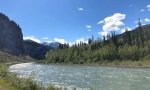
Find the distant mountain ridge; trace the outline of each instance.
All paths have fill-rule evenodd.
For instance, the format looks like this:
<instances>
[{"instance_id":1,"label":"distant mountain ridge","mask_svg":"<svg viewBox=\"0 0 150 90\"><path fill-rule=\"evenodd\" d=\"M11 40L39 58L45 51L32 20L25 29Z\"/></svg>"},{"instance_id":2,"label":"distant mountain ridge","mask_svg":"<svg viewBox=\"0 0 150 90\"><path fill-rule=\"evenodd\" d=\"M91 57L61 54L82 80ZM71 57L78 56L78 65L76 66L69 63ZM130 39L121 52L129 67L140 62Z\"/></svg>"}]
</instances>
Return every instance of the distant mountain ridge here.
<instances>
[{"instance_id":1,"label":"distant mountain ridge","mask_svg":"<svg viewBox=\"0 0 150 90\"><path fill-rule=\"evenodd\" d=\"M60 47L59 46L62 44L58 42L53 42L47 43L49 42L45 42L41 44L45 45L53 48L55 49Z\"/></svg>"},{"instance_id":2,"label":"distant mountain ridge","mask_svg":"<svg viewBox=\"0 0 150 90\"><path fill-rule=\"evenodd\" d=\"M146 24L148 25L143 25L141 26L143 33L145 39L146 35L149 39L150 37L150 24ZM136 28L130 31L129 30L130 34L132 34L132 35L137 33L139 29L139 27L136 27ZM125 32L116 36L118 37L116 38L123 38L123 37L125 33Z\"/></svg>"}]
</instances>

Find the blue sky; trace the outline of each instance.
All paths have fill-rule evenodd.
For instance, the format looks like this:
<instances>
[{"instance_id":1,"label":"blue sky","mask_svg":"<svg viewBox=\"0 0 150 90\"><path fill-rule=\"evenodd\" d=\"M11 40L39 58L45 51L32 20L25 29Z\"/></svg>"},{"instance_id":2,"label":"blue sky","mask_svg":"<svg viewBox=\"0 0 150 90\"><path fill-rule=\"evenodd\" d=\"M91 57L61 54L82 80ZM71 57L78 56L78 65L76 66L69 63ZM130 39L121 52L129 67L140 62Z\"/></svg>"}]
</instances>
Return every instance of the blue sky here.
<instances>
[{"instance_id":1,"label":"blue sky","mask_svg":"<svg viewBox=\"0 0 150 90\"><path fill-rule=\"evenodd\" d=\"M23 35L24 35L24 39L31 39L38 42L53 41L58 41L62 43L66 42L72 44L72 43L82 41L87 42L87 39L93 35L95 38L100 37L107 34L112 31L116 31L117 33L121 33L123 32L125 28L132 29L136 27L138 18L141 18L143 24L149 24L150 22L150 0L0 0L0 12L2 12L7 15L10 19L15 21L19 24L22 29Z\"/></svg>"}]
</instances>

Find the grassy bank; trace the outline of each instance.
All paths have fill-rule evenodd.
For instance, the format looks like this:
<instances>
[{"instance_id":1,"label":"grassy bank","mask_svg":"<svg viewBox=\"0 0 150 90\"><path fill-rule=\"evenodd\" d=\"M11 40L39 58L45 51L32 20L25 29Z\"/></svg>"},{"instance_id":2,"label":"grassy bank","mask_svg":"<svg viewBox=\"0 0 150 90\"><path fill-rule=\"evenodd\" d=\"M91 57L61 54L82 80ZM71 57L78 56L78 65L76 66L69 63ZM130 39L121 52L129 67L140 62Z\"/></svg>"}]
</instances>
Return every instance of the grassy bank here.
<instances>
[{"instance_id":1,"label":"grassy bank","mask_svg":"<svg viewBox=\"0 0 150 90\"><path fill-rule=\"evenodd\" d=\"M33 78L31 77L24 79L26 78L18 78L15 73L8 72L8 69L10 65L21 63L32 62L36 61L31 58L27 56L19 56L21 57L11 55L5 52L0 51L0 90L61 90L61 88L58 88L51 85L46 88L46 87L43 86L45 85L39 84L35 81L31 79Z\"/></svg>"},{"instance_id":2,"label":"grassy bank","mask_svg":"<svg viewBox=\"0 0 150 90\"><path fill-rule=\"evenodd\" d=\"M108 67L117 67L132 68L150 68L150 60L145 59L143 60L136 61L128 60L123 61L117 60L116 60L109 62L111 61L106 61L94 63L84 63L80 64L68 63L51 63L39 62L35 62L38 64L47 64L54 65L52 64L57 65L74 65L89 66L93 66Z\"/></svg>"},{"instance_id":3,"label":"grassy bank","mask_svg":"<svg viewBox=\"0 0 150 90\"><path fill-rule=\"evenodd\" d=\"M123 61L117 60L110 62L107 61L102 63L99 63L96 65L105 66L108 67L106 66L111 67L130 67L137 68L135 67L139 68L138 67L140 68L145 67L150 68L150 60L148 60L144 59L146 60L141 60L137 61L127 60Z\"/></svg>"},{"instance_id":4,"label":"grassy bank","mask_svg":"<svg viewBox=\"0 0 150 90\"><path fill-rule=\"evenodd\" d=\"M50 85L47 87L46 87L43 85L38 83L31 78L33 77L25 78L27 79L23 78L18 78L16 75L16 74L9 72L8 71L8 66L12 64L7 65L9 64L3 64L5 63L1 64L0 65L0 90L67 90L67 88L65 89L60 88ZM130 60L126 60L128 61L120 61L122 62L118 61L108 62L96 64L94 65L107 66L115 66L119 67L117 66L122 67L150 67L150 60L146 60L134 61L134 62ZM93 90L92 88L89 90ZM76 90L75 87L74 90Z\"/></svg>"},{"instance_id":5,"label":"grassy bank","mask_svg":"<svg viewBox=\"0 0 150 90\"><path fill-rule=\"evenodd\" d=\"M43 86L45 85L39 84L30 77L25 79L26 78L18 78L16 75L16 74L9 72L8 71L8 66L4 64L2 64L4 65L0 64L0 90L62 90L62 88L55 87L51 85L50 85L47 87Z\"/></svg>"},{"instance_id":6,"label":"grassy bank","mask_svg":"<svg viewBox=\"0 0 150 90\"><path fill-rule=\"evenodd\" d=\"M45 85L40 84L33 80L33 78L31 77L24 79L26 78L18 78L15 73L8 72L8 67L13 64L25 62L29 62L22 60L25 58L21 58L17 57L7 54L0 52L0 63L1 61L0 68L0 90L67 90L67 88L63 89L63 88L56 87L52 85L50 85L47 87L43 86ZM92 65L107 66L124 67L150 67L150 62L149 57L148 55L145 59L136 61L130 60L121 60L123 61L118 60L110 61L112 62L105 60L107 61L100 62L94 63L96 62L90 63L84 63L81 65ZM70 64L68 63L61 63L64 64ZM37 62L40 63L45 63L43 62ZM93 90L92 88L89 90ZM76 90L76 88L73 89ZM31 61L30 59L29 61Z\"/></svg>"}]
</instances>

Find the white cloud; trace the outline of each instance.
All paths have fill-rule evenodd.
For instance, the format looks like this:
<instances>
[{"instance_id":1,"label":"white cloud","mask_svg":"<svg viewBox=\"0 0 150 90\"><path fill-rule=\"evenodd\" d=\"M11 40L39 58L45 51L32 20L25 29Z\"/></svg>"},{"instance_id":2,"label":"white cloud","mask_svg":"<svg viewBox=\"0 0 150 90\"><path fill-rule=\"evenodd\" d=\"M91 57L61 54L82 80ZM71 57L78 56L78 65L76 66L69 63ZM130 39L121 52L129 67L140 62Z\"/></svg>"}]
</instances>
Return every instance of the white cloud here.
<instances>
[{"instance_id":1,"label":"white cloud","mask_svg":"<svg viewBox=\"0 0 150 90\"><path fill-rule=\"evenodd\" d=\"M124 24L124 23L120 21L115 21L117 22L110 22L106 23L103 27L103 30L106 31L110 32L111 31L115 31L120 30L120 29Z\"/></svg>"},{"instance_id":2,"label":"white cloud","mask_svg":"<svg viewBox=\"0 0 150 90\"><path fill-rule=\"evenodd\" d=\"M150 11L150 4L148 4L147 7L148 11Z\"/></svg>"},{"instance_id":3,"label":"white cloud","mask_svg":"<svg viewBox=\"0 0 150 90\"><path fill-rule=\"evenodd\" d=\"M106 36L112 31L116 31L120 30L121 32L121 27L122 29L124 25L125 25L123 21L125 19L126 15L127 14L118 13L116 13L111 16L104 18L105 19L100 21L96 24L103 24L102 29L104 29L100 32L98 34L102 36Z\"/></svg>"},{"instance_id":4,"label":"white cloud","mask_svg":"<svg viewBox=\"0 0 150 90\"><path fill-rule=\"evenodd\" d=\"M80 38L76 40L75 43L81 43L79 42L87 43L89 43L87 42L89 41L84 38Z\"/></svg>"},{"instance_id":5,"label":"white cloud","mask_svg":"<svg viewBox=\"0 0 150 90\"><path fill-rule=\"evenodd\" d=\"M77 39L74 41L68 41L62 38L54 38L54 40L51 40L43 41L49 43L54 42L58 42L62 44L69 44L71 46L75 44L77 44L81 42L86 43L88 43L88 39L82 38Z\"/></svg>"},{"instance_id":6,"label":"white cloud","mask_svg":"<svg viewBox=\"0 0 150 90\"><path fill-rule=\"evenodd\" d=\"M41 41L33 36L27 36L22 38L25 40L30 40L34 41L38 43L42 42Z\"/></svg>"},{"instance_id":7,"label":"white cloud","mask_svg":"<svg viewBox=\"0 0 150 90\"><path fill-rule=\"evenodd\" d=\"M108 32L106 31L102 31L98 33L99 35L103 36L107 36L108 34Z\"/></svg>"},{"instance_id":8,"label":"white cloud","mask_svg":"<svg viewBox=\"0 0 150 90\"><path fill-rule=\"evenodd\" d=\"M61 43L62 44L68 43L65 39L61 38L54 38L54 41L57 42Z\"/></svg>"},{"instance_id":9,"label":"white cloud","mask_svg":"<svg viewBox=\"0 0 150 90\"><path fill-rule=\"evenodd\" d=\"M128 27L124 27L126 28L121 29L121 33L124 33L125 31L126 30L131 31L132 29Z\"/></svg>"},{"instance_id":10,"label":"white cloud","mask_svg":"<svg viewBox=\"0 0 150 90\"><path fill-rule=\"evenodd\" d=\"M47 41L43 41L49 43L53 42L55 41L48 40Z\"/></svg>"},{"instance_id":11,"label":"white cloud","mask_svg":"<svg viewBox=\"0 0 150 90\"><path fill-rule=\"evenodd\" d=\"M104 20L103 31L108 32L112 31L116 31L120 29L121 27L125 25L122 20L124 20L126 16L125 14L117 13L116 13L111 16L105 18Z\"/></svg>"},{"instance_id":12,"label":"white cloud","mask_svg":"<svg viewBox=\"0 0 150 90\"><path fill-rule=\"evenodd\" d=\"M86 25L86 28L89 29L93 26L90 25Z\"/></svg>"},{"instance_id":13,"label":"white cloud","mask_svg":"<svg viewBox=\"0 0 150 90\"><path fill-rule=\"evenodd\" d=\"M125 19L126 15L124 14L118 13L116 13L111 16L107 17L104 19L105 23L113 22L116 21L120 21L124 19Z\"/></svg>"},{"instance_id":14,"label":"white cloud","mask_svg":"<svg viewBox=\"0 0 150 90\"><path fill-rule=\"evenodd\" d=\"M83 8L78 8L79 11L83 11L85 9Z\"/></svg>"},{"instance_id":15,"label":"white cloud","mask_svg":"<svg viewBox=\"0 0 150 90\"><path fill-rule=\"evenodd\" d=\"M81 38L77 39L73 42L68 41L62 38L54 38L54 43L55 42L58 42L62 44L66 44L64 43L68 44L67 43L71 46L74 44L77 44L81 42L86 43L88 43L88 40L84 38ZM53 41L49 41L49 42L53 42Z\"/></svg>"},{"instance_id":16,"label":"white cloud","mask_svg":"<svg viewBox=\"0 0 150 90\"><path fill-rule=\"evenodd\" d=\"M46 37L41 38L44 40L48 40L50 38Z\"/></svg>"},{"instance_id":17,"label":"white cloud","mask_svg":"<svg viewBox=\"0 0 150 90\"><path fill-rule=\"evenodd\" d=\"M150 19L146 18L143 20L146 22L150 22Z\"/></svg>"},{"instance_id":18,"label":"white cloud","mask_svg":"<svg viewBox=\"0 0 150 90\"><path fill-rule=\"evenodd\" d=\"M87 31L91 31L92 26L90 25L86 25L86 28L89 30Z\"/></svg>"},{"instance_id":19,"label":"white cloud","mask_svg":"<svg viewBox=\"0 0 150 90\"><path fill-rule=\"evenodd\" d=\"M96 24L101 24L105 22L102 20L100 21Z\"/></svg>"},{"instance_id":20,"label":"white cloud","mask_svg":"<svg viewBox=\"0 0 150 90\"><path fill-rule=\"evenodd\" d=\"M142 9L139 11L143 12L146 10Z\"/></svg>"}]
</instances>

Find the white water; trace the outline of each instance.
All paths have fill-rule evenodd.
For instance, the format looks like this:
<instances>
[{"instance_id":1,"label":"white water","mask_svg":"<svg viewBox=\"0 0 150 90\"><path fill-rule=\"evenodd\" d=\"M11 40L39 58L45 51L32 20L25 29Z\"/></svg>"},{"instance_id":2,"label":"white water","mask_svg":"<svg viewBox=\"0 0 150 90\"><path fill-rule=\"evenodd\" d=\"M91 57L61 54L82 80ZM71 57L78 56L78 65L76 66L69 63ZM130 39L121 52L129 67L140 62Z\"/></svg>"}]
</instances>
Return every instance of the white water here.
<instances>
[{"instance_id":1,"label":"white water","mask_svg":"<svg viewBox=\"0 0 150 90\"><path fill-rule=\"evenodd\" d=\"M32 73L34 75L34 79L38 81L38 82L42 82L45 85L52 84L58 86L65 87L63 86L70 88L69 90L73 87L76 87L77 89L86 90L91 87L92 87L96 90L150 90L150 69L146 68L124 68L106 67L88 66L68 65L50 65L40 64L28 63L24 63L22 64L18 64L10 66L9 70L11 71L9 72L15 72L20 77L26 77L31 76Z\"/></svg>"}]
</instances>

